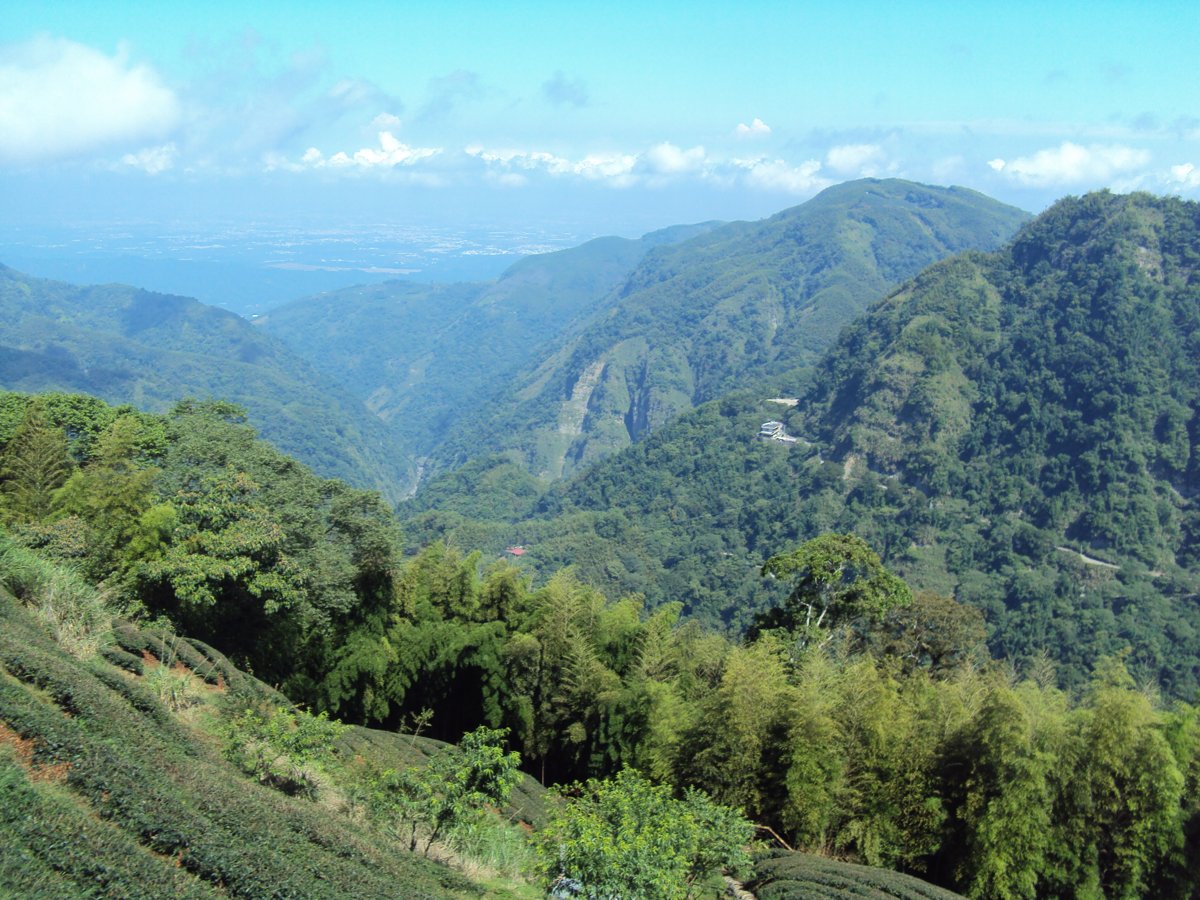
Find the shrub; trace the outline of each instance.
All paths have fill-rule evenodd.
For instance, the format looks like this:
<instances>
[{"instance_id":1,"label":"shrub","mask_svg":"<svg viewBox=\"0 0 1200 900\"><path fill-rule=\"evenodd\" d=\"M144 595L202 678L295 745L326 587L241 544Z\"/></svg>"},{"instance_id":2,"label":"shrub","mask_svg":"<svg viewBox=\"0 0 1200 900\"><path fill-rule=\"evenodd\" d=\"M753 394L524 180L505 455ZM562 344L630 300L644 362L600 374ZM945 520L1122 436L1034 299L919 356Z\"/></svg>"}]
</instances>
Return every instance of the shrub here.
<instances>
[{"instance_id":1,"label":"shrub","mask_svg":"<svg viewBox=\"0 0 1200 900\"><path fill-rule=\"evenodd\" d=\"M391 820L408 841L411 850L416 850L422 836L426 855L434 842L445 837L456 828L462 828L486 806L504 805L515 786L521 779L519 753L504 751L501 744L508 732L481 726L463 736L459 744L448 746L433 756L425 766L385 771L371 787L372 804L377 814Z\"/></svg>"},{"instance_id":2,"label":"shrub","mask_svg":"<svg viewBox=\"0 0 1200 900\"><path fill-rule=\"evenodd\" d=\"M311 797L317 792L313 767L326 763L332 758L337 741L346 726L328 719L325 713L315 716L300 710L293 712L283 708L276 708L268 716L249 708L230 722L226 728L226 757L260 782L292 795L298 794Z\"/></svg>"},{"instance_id":3,"label":"shrub","mask_svg":"<svg viewBox=\"0 0 1200 900\"><path fill-rule=\"evenodd\" d=\"M173 711L177 712L194 705L199 702L199 695L192 674L180 665L172 666L161 664L145 670L144 682L163 704Z\"/></svg>"},{"instance_id":4,"label":"shrub","mask_svg":"<svg viewBox=\"0 0 1200 900\"><path fill-rule=\"evenodd\" d=\"M955 900L961 896L905 874L795 852L776 850L762 855L756 859L754 878L745 886L762 900L808 900L812 898L827 898L831 900L850 900L863 897L888 897L900 900Z\"/></svg>"},{"instance_id":5,"label":"shrub","mask_svg":"<svg viewBox=\"0 0 1200 900\"><path fill-rule=\"evenodd\" d=\"M92 586L72 570L58 566L41 558L31 551L0 535L0 583L28 607L64 650L81 660L93 656L111 639L111 623L115 612L112 599L107 593Z\"/></svg>"},{"instance_id":6,"label":"shrub","mask_svg":"<svg viewBox=\"0 0 1200 900\"><path fill-rule=\"evenodd\" d=\"M598 898L637 896L646 900L673 900L695 896L698 883L723 869L737 869L749 862L745 849L753 834L753 826L734 810L715 804L702 792L690 789L681 800L673 798L668 787L652 783L628 768L609 780L592 780L577 786L540 836L539 847L547 885L556 896Z\"/></svg>"}]
</instances>

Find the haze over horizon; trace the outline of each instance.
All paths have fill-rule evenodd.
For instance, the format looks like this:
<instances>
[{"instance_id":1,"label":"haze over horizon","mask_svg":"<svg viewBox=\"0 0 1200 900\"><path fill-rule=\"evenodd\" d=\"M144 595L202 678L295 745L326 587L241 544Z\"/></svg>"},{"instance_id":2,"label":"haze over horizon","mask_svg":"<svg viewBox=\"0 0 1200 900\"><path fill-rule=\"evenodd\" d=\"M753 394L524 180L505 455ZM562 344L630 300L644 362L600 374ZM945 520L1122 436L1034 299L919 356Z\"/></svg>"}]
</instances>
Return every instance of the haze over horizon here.
<instances>
[{"instance_id":1,"label":"haze over horizon","mask_svg":"<svg viewBox=\"0 0 1200 900\"><path fill-rule=\"evenodd\" d=\"M931 183L965 185L1035 212L1060 195L1104 187L1196 195L1200 188L1200 115L1192 88L1198 22L1185 3L1157 3L1153 15L1132 4L1007 4L1001 9L947 3L867 4L852 13L832 4L617 3L586 10L546 3L352 4L299 11L290 4L127 4L119 11L88 2L11 8L0 53L0 154L5 220L92 217L118 206L129 219L334 217L340 221L413 215L431 222L517 220L532 214L563 222L642 230L682 220L759 217L804 200L832 183L865 176L898 176Z\"/></svg>"},{"instance_id":2,"label":"haze over horizon","mask_svg":"<svg viewBox=\"0 0 1200 900\"><path fill-rule=\"evenodd\" d=\"M1035 213L1062 195L1100 188L1200 195L1200 115L1191 86L1200 25L1184 3L1157 3L1154 16L1131 4L1008 4L1000 10L953 3L865 4L852 13L831 4L616 3L589 9L529 1L502 6L471 2L431 5L364 2L298 10L288 3L125 4L120 12L84 1L9 9L0 57L0 223L10 249L30 244L33 228L69 230L44 239L40 254L60 253L59 276L119 278L127 271L67 266L81 234L186 232L181 244L203 254L206 237L240 231L424 228L421 270L429 277L497 274L518 253L567 246L601 234L635 235L680 222L760 218L804 201L831 184L872 175L970 187ZM441 229L484 255L466 267L434 266ZM403 255L384 253L349 268L404 268ZM111 241L90 251L110 259L142 251ZM182 290L202 277L187 279L150 286ZM325 265L336 253L302 261Z\"/></svg>"}]
</instances>

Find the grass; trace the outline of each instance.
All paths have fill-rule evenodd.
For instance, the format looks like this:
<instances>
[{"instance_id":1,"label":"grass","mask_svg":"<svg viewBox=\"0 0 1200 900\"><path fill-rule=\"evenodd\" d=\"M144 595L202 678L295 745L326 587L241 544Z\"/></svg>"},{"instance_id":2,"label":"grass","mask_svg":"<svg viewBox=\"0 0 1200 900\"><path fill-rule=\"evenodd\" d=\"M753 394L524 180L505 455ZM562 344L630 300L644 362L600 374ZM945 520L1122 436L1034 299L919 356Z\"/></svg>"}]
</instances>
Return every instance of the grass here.
<instances>
[{"instance_id":1,"label":"grass","mask_svg":"<svg viewBox=\"0 0 1200 900\"><path fill-rule=\"evenodd\" d=\"M502 878L509 882L518 881L533 873L536 857L533 846L522 829L513 827L491 811L484 811L482 814L464 823L449 834L446 842L448 847L472 874L491 879Z\"/></svg>"},{"instance_id":2,"label":"grass","mask_svg":"<svg viewBox=\"0 0 1200 900\"><path fill-rule=\"evenodd\" d=\"M105 658L75 659L52 641L33 613L6 592L0 590L0 721L9 740L0 742L0 894L55 897L162 896L392 897L401 884L407 897L481 896L486 890L450 868L407 854L383 835L325 807L253 783L221 757L218 746L161 700L157 688L131 670L173 669L152 653L153 663L129 648L156 646L169 653L161 637L124 625L116 629L114 648L128 665L118 668ZM205 660L214 670L207 676L225 687L202 693L202 702L214 711L234 680L261 698L278 697L273 691L225 668L227 661L190 642L181 642L177 656ZM193 668L195 682L208 680Z\"/></svg>"},{"instance_id":3,"label":"grass","mask_svg":"<svg viewBox=\"0 0 1200 900\"><path fill-rule=\"evenodd\" d=\"M533 857L524 832L544 819L544 790L531 778L519 785L504 810L486 811L441 842L436 862L411 855L382 828L371 823L354 802L354 783L367 769L421 765L446 745L427 738L348 727L337 737L331 758L307 762L313 789L306 800L263 786L221 755L229 730L246 710L293 710L285 696L242 672L210 646L173 633L116 619L112 598L75 574L0 536L0 893L31 897L392 896L402 884L405 896L536 897L540 892L524 879Z\"/></svg>"},{"instance_id":4,"label":"grass","mask_svg":"<svg viewBox=\"0 0 1200 900\"><path fill-rule=\"evenodd\" d=\"M78 659L85 659L94 655L111 640L111 624L115 611L111 596L91 585L75 572L47 561L25 548L0 535L0 584L29 607L35 618L47 628L60 647Z\"/></svg>"}]
</instances>

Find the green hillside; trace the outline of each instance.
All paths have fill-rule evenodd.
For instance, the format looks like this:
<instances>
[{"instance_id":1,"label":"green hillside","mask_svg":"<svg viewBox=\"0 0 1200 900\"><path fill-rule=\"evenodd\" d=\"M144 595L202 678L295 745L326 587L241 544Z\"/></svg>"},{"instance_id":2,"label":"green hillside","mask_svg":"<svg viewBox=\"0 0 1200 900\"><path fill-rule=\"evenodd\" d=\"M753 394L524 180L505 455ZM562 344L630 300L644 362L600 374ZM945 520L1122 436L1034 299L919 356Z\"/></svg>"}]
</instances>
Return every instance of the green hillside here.
<instances>
[{"instance_id":1,"label":"green hillside","mask_svg":"<svg viewBox=\"0 0 1200 900\"><path fill-rule=\"evenodd\" d=\"M390 427L392 453L416 466L405 486L414 487L424 459L458 430L470 432L477 427L481 409L504 395L508 380L594 314L607 296L652 248L685 240L715 226L707 224L664 229L634 241L610 236L567 250L529 257L513 265L495 282L446 285L428 285L399 281L332 292L286 304L255 320L254 325L281 340L316 367L348 388Z\"/></svg>"},{"instance_id":2,"label":"green hillside","mask_svg":"<svg viewBox=\"0 0 1200 900\"><path fill-rule=\"evenodd\" d=\"M856 530L914 585L952 595L985 611L993 650L1018 660L1049 652L1069 683L1082 680L1094 658L1130 647L1133 668L1185 697L1200 685L1200 615L1196 607L1196 493L1198 286L1195 271L1200 248L1197 205L1173 199L1099 194L1062 201L1032 223L1001 253L964 255L933 266L850 326L821 362L793 411L745 393L708 404L538 501L514 479L474 483L479 496L412 519L408 531L413 540L449 531L498 552L510 544L526 544L526 561L552 569L571 561L583 577L612 591L643 591L652 603L680 600L703 618L743 625L779 592L757 574L763 560L781 547L827 530ZM470 508L503 508L510 485L516 494L515 521L475 522ZM759 442L758 424L780 418L799 443Z\"/></svg>"},{"instance_id":3,"label":"green hillside","mask_svg":"<svg viewBox=\"0 0 1200 900\"><path fill-rule=\"evenodd\" d=\"M864 180L834 186L804 204L759 222L729 224L684 242L653 250L632 272L589 325L568 342L548 348L518 381L516 392L483 411L483 422L450 442L441 459L458 463L478 455L478 446L511 450L511 458L539 478L557 479L630 444L698 404L740 386L762 385L765 391L782 390L834 340L842 327L893 286L936 260L965 249L995 249L1028 217L1020 211L963 188L940 188L893 180Z\"/></svg>"},{"instance_id":4,"label":"green hillside","mask_svg":"<svg viewBox=\"0 0 1200 900\"><path fill-rule=\"evenodd\" d=\"M899 900L953 900L962 896L905 875L803 854L777 851L757 861L755 877L747 886L759 900L848 900L866 897L881 900L892 898Z\"/></svg>"},{"instance_id":5,"label":"green hillside","mask_svg":"<svg viewBox=\"0 0 1200 900\"><path fill-rule=\"evenodd\" d=\"M394 495L396 484L404 480L404 467L388 451L385 428L357 399L273 339L256 331L241 317L190 299L154 293L119 285L83 287L30 277L0 266L0 313L6 324L0 343L0 388L23 391L73 390L155 411L163 411L184 397L215 398L245 405L262 429L264 436L324 474Z\"/></svg>"},{"instance_id":6,"label":"green hillside","mask_svg":"<svg viewBox=\"0 0 1200 900\"><path fill-rule=\"evenodd\" d=\"M568 568L535 582L517 567L436 543L403 560L394 518L378 496L323 479L263 442L227 404L184 404L162 417L76 395L0 396L0 888L31 896L206 894L305 896L382 894L402 883L411 896L489 893L523 898L582 884L586 896L680 900L717 895L723 872L753 878L751 836L768 828L802 851L873 866L866 870L802 856L758 865L763 887L939 894L883 867L975 896L1064 895L1083 883L1105 896L1190 897L1199 879L1200 716L1196 707L1138 687L1119 654L1098 659L1080 690L1061 690L1046 659L1017 674L1009 662L987 659L980 611L905 585L860 536L826 533L800 546L780 544L768 565L787 601L745 634L722 633L682 617L679 602L648 609L641 596L607 597ZM484 886L428 863L445 858ZM517 767L556 788L553 801ZM596 528L617 540L616 518ZM390 731L346 727L326 716Z\"/></svg>"},{"instance_id":7,"label":"green hillside","mask_svg":"<svg viewBox=\"0 0 1200 900\"><path fill-rule=\"evenodd\" d=\"M222 720L240 705L285 704L285 699L234 670L218 652L180 639L171 645L127 627L107 654L125 667L100 659L77 660L66 654L7 592L0 590L0 891L26 897L274 897L395 896L398 884L412 897L481 896L482 890L454 871L398 849L394 841L320 805L253 782L221 756L216 738ZM188 698L176 695L184 715L171 712L154 673L171 665Z\"/></svg>"}]
</instances>

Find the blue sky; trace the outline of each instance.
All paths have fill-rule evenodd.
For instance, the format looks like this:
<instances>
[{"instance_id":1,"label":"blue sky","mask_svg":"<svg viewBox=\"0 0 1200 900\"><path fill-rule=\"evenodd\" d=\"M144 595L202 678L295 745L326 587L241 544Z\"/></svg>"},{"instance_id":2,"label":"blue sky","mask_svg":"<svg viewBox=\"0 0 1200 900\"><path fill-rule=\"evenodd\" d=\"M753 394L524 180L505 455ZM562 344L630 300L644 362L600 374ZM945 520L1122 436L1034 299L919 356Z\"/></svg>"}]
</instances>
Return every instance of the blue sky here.
<instances>
[{"instance_id":1,"label":"blue sky","mask_svg":"<svg viewBox=\"0 0 1200 900\"><path fill-rule=\"evenodd\" d=\"M931 183L966 185L1036 212L1063 194L1105 187L1200 196L1200 17L1185 3L718 3L683 3L188 3L71 3L9 5L0 22L0 185L3 221L224 219L542 221L631 233L676 222L762 216L802 201L832 183L863 176L898 176Z\"/></svg>"}]
</instances>

